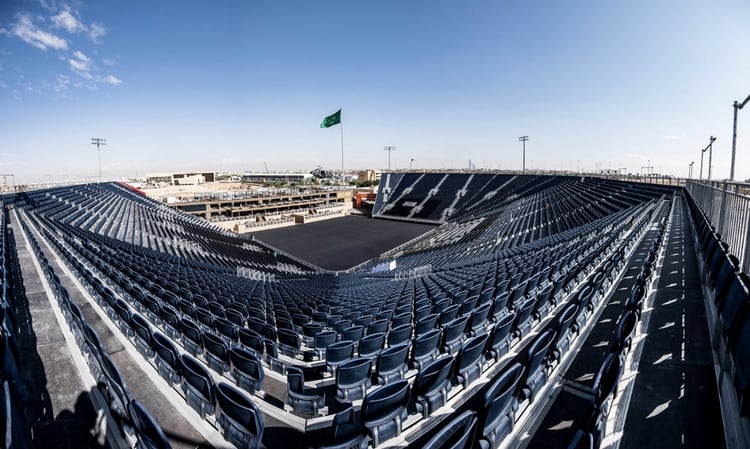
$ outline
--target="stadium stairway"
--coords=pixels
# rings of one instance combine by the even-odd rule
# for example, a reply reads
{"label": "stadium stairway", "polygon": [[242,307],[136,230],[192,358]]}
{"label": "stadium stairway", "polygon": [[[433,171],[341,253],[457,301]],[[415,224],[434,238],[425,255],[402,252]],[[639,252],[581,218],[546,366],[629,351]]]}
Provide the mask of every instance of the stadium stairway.
{"label": "stadium stairway", "polygon": [[673,212],[671,230],[667,240],[663,266],[651,304],[650,318],[640,362],[638,366],[620,448],[671,448],[686,447],[719,449],[726,446],[716,383],[708,328],[695,249],[690,228],[689,212],[683,198],[679,197]]}
{"label": "stadium stairway", "polygon": [[[87,363],[74,354],[72,335],[65,336],[65,327],[57,320],[54,303],[43,283],[44,276],[39,272],[24,237],[22,228],[16,216],[12,215],[11,223],[14,230],[29,306],[34,318],[34,333],[39,336],[36,349],[41,359],[41,367],[30,373],[24,380],[33,386],[45,382],[52,410],[33,417],[35,447],[43,448],[129,447],[127,442],[119,435],[96,422],[101,409],[101,396],[87,375]],[[47,244],[43,243],[41,248],[70,295],[71,300],[78,305],[86,320],[96,331],[105,349],[120,369],[134,397],[142,402],[157,419],[173,448],[207,448],[228,446],[215,430],[199,429],[190,422],[203,423],[200,419],[189,420],[184,414],[194,413],[181,401],[166,396],[174,391],[154,373],[150,373],[141,366],[136,355],[127,350],[122,338],[95,303],[85,292]],[[107,433],[107,439],[98,438],[97,431]],[[30,394],[35,394],[31,387]]]}
{"label": "stadium stairway", "polygon": [[622,277],[577,356],[560,379],[542,419],[536,421],[538,425],[520,437],[517,446],[533,448],[569,448],[588,447],[586,439],[593,441],[601,437],[601,447],[618,448],[722,448],[726,446],[702,292],[686,203],[682,195],[677,195],[673,205],[667,233],[659,255],[655,261],[653,279],[644,285],[646,298],[639,322],[636,318],[632,341],[628,339],[627,344],[616,370],[620,372],[612,404],[599,425],[600,435],[583,433],[584,439],[576,438],[591,417],[587,412],[588,405],[597,399],[598,380],[605,371],[607,354],[618,351],[618,339],[629,308],[629,301],[643,276],[642,268],[651,254],[650,249],[658,246],[659,232],[655,226],[647,232],[629,261]]}

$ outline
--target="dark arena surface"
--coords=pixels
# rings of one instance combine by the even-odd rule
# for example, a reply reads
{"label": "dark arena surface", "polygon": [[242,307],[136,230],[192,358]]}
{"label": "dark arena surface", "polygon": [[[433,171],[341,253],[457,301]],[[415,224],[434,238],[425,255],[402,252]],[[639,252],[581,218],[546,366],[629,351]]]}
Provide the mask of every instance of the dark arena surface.
{"label": "dark arena surface", "polygon": [[295,226],[275,229],[253,233],[259,240],[323,268],[331,270],[345,270],[373,258],[434,228],[434,225],[368,218],[360,216],[349,216]]}

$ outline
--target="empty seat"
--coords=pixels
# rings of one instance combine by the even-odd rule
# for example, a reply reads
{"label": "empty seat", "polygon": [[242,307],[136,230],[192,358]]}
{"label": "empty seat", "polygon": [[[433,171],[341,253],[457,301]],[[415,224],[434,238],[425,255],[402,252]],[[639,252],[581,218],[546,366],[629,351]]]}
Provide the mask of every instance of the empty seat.
{"label": "empty seat", "polygon": [[334,330],[330,330],[328,331],[323,331],[319,332],[314,336],[313,341],[313,350],[315,355],[320,359],[325,359],[326,357],[327,348],[331,345],[335,343],[338,335]]}
{"label": "empty seat", "polygon": [[409,340],[411,336],[412,329],[412,325],[410,323],[406,323],[391,328],[387,338],[389,347],[399,345]]}
{"label": "empty seat", "polygon": [[505,437],[512,431],[515,420],[515,414],[518,404],[516,393],[525,369],[521,363],[515,363],[503,371],[487,390],[484,396],[484,407],[481,422],[481,435],[479,442],[481,449],[497,449]]}
{"label": "empty seat", "polygon": [[354,407],[349,407],[334,416],[331,428],[331,437],[326,445],[320,446],[320,449],[367,449],[368,443],[363,425],[361,420],[355,419]]}
{"label": "empty seat", "polygon": [[408,416],[407,407],[409,396],[409,383],[403,379],[388,384],[369,393],[363,400],[360,413],[362,422],[372,439],[372,446],[377,447],[380,443],[401,433],[403,423]]}
{"label": "empty seat", "polygon": [[473,337],[464,344],[459,351],[456,357],[456,378],[457,382],[467,388],[469,384],[475,380],[481,375],[485,360],[484,355],[484,351],[486,347],[489,336],[485,333]]}
{"label": "empty seat", "polygon": [[264,426],[261,414],[254,402],[239,390],[226,383],[220,383],[216,390],[217,404],[216,413],[218,426],[225,439],[238,448],[260,449],[264,430]]}
{"label": "empty seat", "polygon": [[294,413],[312,417],[317,416],[319,408],[324,405],[324,397],[320,395],[316,392],[307,390],[305,386],[304,374],[301,369],[291,366],[287,368],[287,403],[292,406]]}
{"label": "empty seat", "polygon": [[170,449],[172,447],[162,429],[149,411],[145,408],[141,402],[137,400],[133,400],[129,405],[129,414],[132,425],[135,431],[135,436],[138,442],[137,447],[144,449]]}
{"label": "empty seat", "polygon": [[238,325],[232,321],[225,318],[215,318],[214,323],[215,329],[219,334],[228,344],[232,344],[238,341],[239,336],[239,332]]}
{"label": "empty seat", "polygon": [[156,356],[155,360],[159,374],[172,386],[180,382],[181,376],[181,365],[179,352],[177,348],[169,338],[158,332],[152,333],[152,345]]}
{"label": "empty seat", "polygon": [[239,387],[251,393],[261,389],[263,384],[264,374],[262,363],[256,354],[242,347],[235,347],[230,349],[230,373]]}
{"label": "empty seat", "polygon": [[300,353],[301,343],[299,335],[295,331],[281,328],[277,330],[277,335],[279,343],[279,348],[281,353],[290,357],[295,357]]}
{"label": "empty seat", "polygon": [[215,397],[215,386],[213,378],[207,370],[194,358],[187,354],[183,354],[181,358],[182,364],[182,377],[181,388],[186,397],[187,404],[198,412],[203,419],[208,415],[213,415],[216,400]]}
{"label": "empty seat", "polygon": [[547,381],[547,368],[546,364],[549,351],[555,335],[553,330],[549,329],[536,337],[529,347],[526,358],[526,378],[523,385],[523,389],[524,397],[531,401],[539,390]]}
{"label": "empty seat", "polygon": [[128,409],[128,405],[133,399],[125,380],[119,369],[106,352],[99,355],[104,382],[99,382],[100,389],[102,388],[111,413],[121,419],[127,417]]}
{"label": "empty seat", "polygon": [[530,298],[525,300],[518,305],[514,323],[513,324],[513,332],[517,337],[521,338],[529,333],[531,329],[531,318],[536,302],[536,298]]}
{"label": "empty seat", "polygon": [[442,425],[440,430],[421,447],[424,449],[470,449],[473,441],[477,423],[477,419],[474,412],[466,410],[446,424]]}
{"label": "empty seat", "polygon": [[131,321],[135,336],[136,347],[139,352],[147,357],[151,357],[155,354],[152,349],[152,335],[153,333],[150,325],[144,317],[138,313],[134,313],[132,317]]}
{"label": "empty seat", "polygon": [[454,362],[454,358],[449,355],[445,355],[424,367],[417,375],[414,382],[412,395],[416,410],[419,413],[425,418],[429,416],[434,410],[444,405],[447,400],[447,395],[451,387],[450,379],[453,372]]}
{"label": "empty seat", "polygon": [[358,352],[360,357],[367,357],[371,359],[375,358],[383,348],[385,343],[385,333],[378,333],[376,334],[371,334],[364,337],[360,340],[358,347]]}
{"label": "empty seat", "polygon": [[376,366],[376,374],[379,384],[386,384],[402,378],[406,375],[407,369],[407,360],[410,344],[403,344],[401,345],[388,348],[381,351],[378,356]]}
{"label": "empty seat", "polygon": [[568,351],[571,342],[573,338],[573,334],[571,330],[571,326],[578,310],[578,305],[574,303],[570,303],[565,306],[563,310],[556,318],[554,322],[553,328],[556,334],[555,340],[553,344],[552,355],[553,360],[558,361]]}
{"label": "empty seat", "polygon": [[241,345],[252,352],[256,353],[258,356],[262,356],[264,349],[264,339],[261,335],[256,332],[246,328],[240,328],[238,334]]}
{"label": "empty seat", "polygon": [[416,335],[420,335],[430,331],[431,330],[436,328],[437,322],[439,318],[439,314],[430,314],[421,318],[416,324],[416,329],[415,331]]}
{"label": "empty seat", "polygon": [[417,337],[414,342],[414,349],[411,360],[412,367],[421,370],[424,365],[433,361],[439,356],[439,344],[441,335],[441,331],[438,329],[434,329],[424,334]]}
{"label": "empty seat", "polygon": [[468,316],[461,316],[463,317],[458,317],[446,324],[443,333],[442,351],[446,353],[456,353],[466,338],[465,330],[466,332],[467,325],[469,318]]}
{"label": "empty seat", "polygon": [[470,337],[476,335],[485,331],[487,319],[491,308],[491,304],[484,304],[473,310],[471,313],[469,321],[467,325],[467,331]]}
{"label": "empty seat", "polygon": [[439,322],[440,326],[443,326],[455,319],[458,315],[459,310],[460,306],[455,304],[450,306],[449,306],[443,310],[440,314]]}
{"label": "empty seat", "polygon": [[201,330],[199,326],[189,318],[182,318],[180,321],[180,329],[182,336],[182,343],[186,351],[192,355],[195,356],[203,353],[203,339]]}
{"label": "empty seat", "polygon": [[341,340],[348,340],[352,341],[356,343],[363,337],[364,333],[364,327],[360,325],[351,326],[343,330],[341,334]]}
{"label": "empty seat", "polygon": [[503,315],[499,318],[493,327],[491,337],[488,343],[488,356],[496,361],[506,354],[508,353],[512,336],[512,327],[515,322],[515,313],[510,312]]}
{"label": "empty seat", "polygon": [[389,322],[384,319],[379,319],[370,323],[367,327],[367,333],[368,335],[376,333],[384,333],[388,330],[388,326]]}
{"label": "empty seat", "polygon": [[343,402],[350,402],[354,400],[362,399],[365,395],[367,388],[371,386],[370,374],[372,363],[371,359],[363,357],[352,359],[340,364],[336,372],[336,399]]}
{"label": "empty seat", "polygon": [[209,367],[221,374],[229,370],[230,366],[230,356],[229,345],[218,335],[212,332],[204,332],[203,337],[205,352],[205,357]]}
{"label": "empty seat", "polygon": [[630,351],[633,336],[635,332],[638,321],[635,312],[627,309],[619,319],[613,342],[612,349],[613,352],[622,356],[626,355]]}
{"label": "empty seat", "polygon": [[326,353],[326,367],[329,372],[334,375],[337,368],[343,362],[352,358],[354,354],[354,345],[352,341],[341,341],[328,346]]}

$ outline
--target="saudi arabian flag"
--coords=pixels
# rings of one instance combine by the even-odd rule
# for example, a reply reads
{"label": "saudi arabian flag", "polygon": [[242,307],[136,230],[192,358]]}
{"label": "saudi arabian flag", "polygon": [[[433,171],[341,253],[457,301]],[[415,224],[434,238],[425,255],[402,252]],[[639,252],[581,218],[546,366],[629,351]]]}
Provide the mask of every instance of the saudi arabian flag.
{"label": "saudi arabian flag", "polygon": [[338,110],[338,111],[333,114],[326,117],[325,117],[320,125],[320,128],[328,128],[341,122],[341,109]]}

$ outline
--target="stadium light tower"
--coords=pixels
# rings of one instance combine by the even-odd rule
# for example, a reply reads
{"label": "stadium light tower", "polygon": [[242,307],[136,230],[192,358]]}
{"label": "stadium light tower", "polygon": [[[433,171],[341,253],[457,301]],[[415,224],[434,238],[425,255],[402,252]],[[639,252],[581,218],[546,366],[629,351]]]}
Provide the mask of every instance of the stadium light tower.
{"label": "stadium light tower", "polygon": [[699,179],[702,179],[703,167],[703,157],[705,152],[709,150],[709,160],[708,175],[707,179],[711,181],[711,174],[712,152],[712,145],[716,138],[716,137],[710,135],[710,139],[709,143],[705,148],[701,149],[701,163],[700,174]]}
{"label": "stadium light tower", "polygon": [[737,128],[737,121],[738,111],[744,107],[750,100],[750,95],[748,95],[743,102],[734,101],[733,106],[733,132],[731,164],[730,175],[730,181],[734,181],[735,165],[736,146]]}
{"label": "stadium light tower", "polygon": [[394,146],[385,146],[384,149],[384,151],[388,151],[388,169],[390,172],[391,168],[391,152],[396,150],[396,147]]}
{"label": "stadium light tower", "polygon": [[695,162],[693,161],[691,161],[689,165],[689,168],[688,179],[692,179],[693,167]]}
{"label": "stadium light tower", "polygon": [[518,138],[518,142],[519,141],[523,143],[523,158],[522,173],[526,174],[525,173],[525,145],[528,140],[529,140],[529,136],[522,136]]}
{"label": "stadium light tower", "polygon": [[409,169],[411,170],[412,169],[412,165],[414,161],[414,158],[411,158],[410,161]]}
{"label": "stadium light tower", "polygon": [[100,138],[91,138],[91,144],[95,145],[97,146],[98,156],[98,181],[101,182],[101,158],[100,147],[106,145],[106,139]]}

